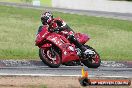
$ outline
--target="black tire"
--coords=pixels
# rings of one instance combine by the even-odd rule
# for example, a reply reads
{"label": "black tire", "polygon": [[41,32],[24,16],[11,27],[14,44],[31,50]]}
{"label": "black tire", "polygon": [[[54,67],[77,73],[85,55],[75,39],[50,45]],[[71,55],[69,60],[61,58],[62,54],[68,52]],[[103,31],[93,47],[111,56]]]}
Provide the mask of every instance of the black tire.
{"label": "black tire", "polygon": [[60,61],[57,63],[52,63],[51,64],[49,55],[46,54],[51,51],[50,50],[49,48],[43,48],[45,49],[40,48],[39,51],[39,56],[43,63],[47,65],[52,68],[58,68],[61,64],[61,58],[58,52],[54,49],[53,48],[54,52],[56,58],[57,56],[57,59]]}
{"label": "black tire", "polygon": [[[93,51],[96,53],[95,56],[94,56],[95,58],[92,57],[85,60],[82,60],[82,63],[89,68],[98,68],[100,66],[101,60],[99,54],[96,52],[96,50],[89,46],[88,45],[85,45],[85,47]],[[95,61],[95,63],[92,62]],[[95,60],[96,60],[96,61]]]}

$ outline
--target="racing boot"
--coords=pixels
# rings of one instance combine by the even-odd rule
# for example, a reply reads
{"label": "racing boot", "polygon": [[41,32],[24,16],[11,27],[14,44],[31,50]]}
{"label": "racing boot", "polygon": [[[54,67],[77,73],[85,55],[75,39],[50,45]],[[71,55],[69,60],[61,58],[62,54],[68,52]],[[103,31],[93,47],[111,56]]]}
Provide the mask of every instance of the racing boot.
{"label": "racing boot", "polygon": [[95,55],[95,52],[89,49],[86,49],[84,53],[86,56],[90,58],[91,57]]}

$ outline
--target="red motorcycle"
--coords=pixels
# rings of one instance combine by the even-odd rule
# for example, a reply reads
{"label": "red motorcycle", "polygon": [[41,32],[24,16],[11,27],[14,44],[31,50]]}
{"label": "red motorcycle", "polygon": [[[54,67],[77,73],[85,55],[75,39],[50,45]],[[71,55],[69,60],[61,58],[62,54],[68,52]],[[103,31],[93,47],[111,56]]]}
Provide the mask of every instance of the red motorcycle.
{"label": "red motorcycle", "polygon": [[[70,62],[78,63],[78,62],[82,64],[82,63],[86,66],[90,68],[95,68],[99,67],[101,62],[99,54],[91,47],[87,45],[84,45],[89,39],[90,39],[88,35],[79,33],[75,33],[75,35],[74,35],[81,44],[82,44],[87,48],[89,52],[88,51],[88,56],[84,58],[82,55],[83,52],[67,39],[65,35],[66,33],[66,31],[63,31],[59,32],[58,31],[50,32],[49,33],[48,28],[47,26],[43,26],[41,31],[37,34],[36,39],[36,43],[35,45],[39,47],[39,56],[42,61],[47,65],[50,67],[54,68],[58,68],[61,64],[66,64]],[[57,32],[58,32],[59,33],[55,33]]]}

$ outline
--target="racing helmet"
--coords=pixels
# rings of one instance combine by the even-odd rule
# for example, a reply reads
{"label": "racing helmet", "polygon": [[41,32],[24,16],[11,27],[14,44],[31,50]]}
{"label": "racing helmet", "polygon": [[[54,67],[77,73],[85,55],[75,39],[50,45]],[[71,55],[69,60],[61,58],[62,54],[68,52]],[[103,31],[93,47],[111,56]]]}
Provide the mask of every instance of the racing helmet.
{"label": "racing helmet", "polygon": [[50,24],[51,20],[52,22],[53,16],[51,12],[45,12],[41,14],[41,21],[43,25]]}

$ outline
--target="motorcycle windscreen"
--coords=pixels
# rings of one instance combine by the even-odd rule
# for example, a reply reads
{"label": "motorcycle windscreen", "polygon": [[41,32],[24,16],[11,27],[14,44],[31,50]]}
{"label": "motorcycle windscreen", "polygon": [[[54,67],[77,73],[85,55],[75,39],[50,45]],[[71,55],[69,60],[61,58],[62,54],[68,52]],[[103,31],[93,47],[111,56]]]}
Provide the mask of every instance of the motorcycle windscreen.
{"label": "motorcycle windscreen", "polygon": [[44,39],[47,34],[49,33],[47,29],[47,26],[43,26],[41,30],[36,36],[36,41],[35,39],[36,45],[37,45],[41,43]]}

